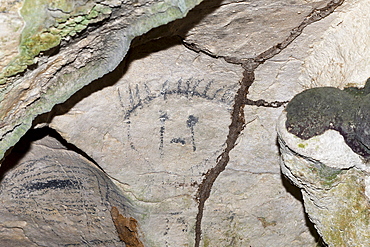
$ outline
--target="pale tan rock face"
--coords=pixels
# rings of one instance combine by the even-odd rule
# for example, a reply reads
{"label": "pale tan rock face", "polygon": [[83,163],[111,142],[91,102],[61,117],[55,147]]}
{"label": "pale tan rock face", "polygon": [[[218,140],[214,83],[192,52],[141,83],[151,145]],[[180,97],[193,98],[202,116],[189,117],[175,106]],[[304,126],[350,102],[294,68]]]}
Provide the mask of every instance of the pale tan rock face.
{"label": "pale tan rock face", "polygon": [[[310,55],[310,48],[306,45],[319,41],[334,19],[332,16],[322,24],[311,24],[321,27],[319,34],[314,27],[306,32],[278,55],[258,67],[255,80],[249,89],[248,104],[243,109],[245,126],[231,151],[225,171],[221,172],[211,187],[204,209],[198,209],[199,189],[210,171],[217,165],[227,145],[234,100],[244,71],[239,65],[213,58],[202,52],[198,53],[190,51],[178,43],[149,53],[141,52],[142,47],[134,48],[132,57],[123,73],[117,72],[116,79],[107,76],[94,85],[101,83],[112,85],[94,93],[80,101],[64,114],[53,118],[50,126],[58,130],[65,139],[81,148],[99,164],[112,177],[147,216],[139,220],[147,238],[152,245],[191,246],[195,244],[197,216],[201,210],[203,216],[201,228],[202,232],[200,246],[258,246],[262,243],[269,246],[315,246],[315,240],[307,227],[301,203],[288,193],[281,180],[275,123],[283,108],[283,103],[305,88],[298,77],[302,74],[302,62]],[[257,54],[276,44],[275,40],[261,36],[264,46],[237,48],[228,39],[236,33],[235,29],[219,28],[216,19],[224,21],[226,12],[230,13],[230,19],[241,14],[236,11],[228,11],[224,9],[244,6],[246,11],[252,11],[242,3],[228,3],[211,13],[201,22],[188,32],[185,41],[194,49],[204,48],[203,46],[216,44],[225,49],[214,50],[208,49],[204,51],[215,55],[235,56],[241,59]],[[290,32],[283,31],[300,25],[301,17],[276,26],[277,39],[283,42]],[[228,37],[215,39],[208,31],[207,25],[222,32],[229,32]],[[272,19],[269,23],[257,22],[259,28],[269,30]],[[262,32],[253,33],[257,26],[245,31],[257,36]],[[194,11],[198,14],[209,2]],[[266,100],[261,107],[257,106],[260,99]],[[309,6],[302,6],[302,11],[308,11]],[[195,40],[196,35],[202,38]],[[204,30],[204,35],[198,30]]]}
{"label": "pale tan rock face", "polygon": [[252,58],[267,50],[272,46],[277,44],[290,35],[291,30],[304,20],[315,7],[322,7],[330,1],[283,1],[279,2],[272,0],[250,1],[227,0],[229,1],[222,1],[220,6],[210,4],[209,8],[215,10],[187,32],[185,40],[190,43],[195,43],[197,47],[203,50],[208,51],[219,56],[232,56],[242,58]]}
{"label": "pale tan rock face", "polygon": [[[198,185],[202,182],[202,175],[216,163],[216,159],[223,152],[230,122],[230,112],[242,70],[239,66],[229,64],[222,60],[215,60],[203,54],[198,54],[188,50],[181,45],[177,44],[165,50],[152,54],[146,58],[132,61],[123,77],[111,87],[107,87],[94,93],[73,107],[68,113],[54,118],[51,125],[62,133],[63,137],[81,148],[97,161],[110,176],[119,182],[123,189],[144,213],[145,217],[139,220],[147,237],[154,246],[161,246],[166,242],[172,246],[181,246],[192,245],[197,204],[195,200]],[[105,77],[102,82],[115,78]]]}
{"label": "pale tan rock face", "polygon": [[[318,239],[313,236],[298,193],[281,174],[279,146],[277,142],[276,125],[285,105],[293,96],[307,88],[330,83],[329,77],[333,78],[332,86],[363,85],[366,80],[368,49],[362,45],[368,41],[364,31],[355,38],[355,45],[351,45],[347,35],[360,26],[359,30],[367,29],[366,1],[328,1],[298,1],[294,2],[254,1],[206,1],[184,18],[148,34],[135,42],[129,57],[111,73],[85,87],[65,103],[58,106],[46,118],[38,118],[39,123],[45,121],[68,141],[86,153],[104,170],[132,204],[146,246],[316,246]],[[321,220],[315,216],[323,212],[306,205],[312,221],[319,226]],[[80,62],[75,66],[76,70],[83,69],[85,56],[81,56]],[[326,219],[336,219],[329,209],[325,214]],[[298,182],[282,167],[284,173],[299,186]],[[316,154],[313,147],[310,154],[325,156],[325,151]],[[92,46],[104,44],[94,39]],[[310,199],[308,194],[302,193],[307,203]],[[341,168],[348,168],[341,159]],[[308,180],[315,182],[315,173]],[[292,158],[294,164],[300,165],[298,160]],[[109,45],[102,46],[111,52]],[[73,59],[65,55],[62,59]],[[360,70],[354,70],[357,63]],[[331,210],[337,209],[333,203]],[[325,231],[318,231],[325,236]]]}
{"label": "pale tan rock face", "polygon": [[125,56],[129,48],[132,39],[147,32],[151,29],[185,16],[187,12],[202,0],[186,0],[174,1],[170,0],[154,1],[150,0],[136,1],[62,1],[40,0],[36,4],[31,0],[17,1],[5,0],[1,4],[0,20],[5,20],[1,24],[0,41],[0,158],[4,157],[5,152],[14,145],[32,125],[33,120],[39,115],[50,111],[53,106],[66,100],[77,91],[94,80],[115,69]]}

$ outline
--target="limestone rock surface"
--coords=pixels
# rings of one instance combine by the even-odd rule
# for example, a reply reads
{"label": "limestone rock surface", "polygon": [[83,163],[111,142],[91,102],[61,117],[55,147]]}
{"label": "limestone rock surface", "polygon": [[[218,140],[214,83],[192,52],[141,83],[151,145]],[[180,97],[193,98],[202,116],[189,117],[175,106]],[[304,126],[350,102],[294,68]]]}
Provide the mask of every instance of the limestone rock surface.
{"label": "limestone rock surface", "polygon": [[[245,17],[254,8],[245,2],[219,1],[219,7],[209,10],[210,2],[202,4],[190,12],[189,16],[199,14],[207,9],[207,16],[192,27],[186,28],[191,19],[179,20],[169,25],[170,35],[177,31],[184,36],[185,47],[175,38],[166,38],[162,32],[161,39],[134,48],[128,61],[112,74],[82,90],[76,98],[54,110],[60,114],[52,119],[50,126],[55,129],[68,141],[81,148],[105,170],[129,196],[135,205],[146,212],[147,218],[138,219],[146,236],[150,239],[153,246],[250,246],[315,246],[316,241],[308,228],[302,206],[287,189],[292,190],[286,182],[282,182],[279,163],[280,159],[275,126],[285,104],[296,94],[310,86],[305,80],[310,78],[306,68],[314,50],[329,38],[327,34],[335,24],[335,32],[343,32],[342,26],[336,26],[346,15],[352,14],[355,3],[344,5],[339,12],[306,26],[298,36],[290,41],[291,30],[303,25],[315,7],[317,12],[329,3],[312,3],[284,11],[285,5],[275,5],[282,17],[293,18],[281,25],[276,25],[276,40],[260,37],[267,42],[261,44],[239,38],[241,46],[229,40],[238,33],[232,26],[228,29],[223,25],[217,26],[218,20],[232,23],[245,12]],[[240,115],[246,126],[238,130],[233,130],[235,110],[240,87],[246,80],[247,64],[239,65],[253,57],[266,60],[254,70],[254,76],[246,97],[242,99],[245,104]],[[257,37],[264,28],[269,29],[273,20],[266,22],[253,16],[256,26],[246,26],[246,32]],[[226,151],[231,146],[226,165],[213,182],[207,185],[208,180],[222,164]],[[275,43],[287,44],[285,48],[276,54]],[[238,133],[234,144],[230,144],[234,134]],[[230,32],[215,38],[212,34]],[[301,11],[301,14],[291,15],[292,11]],[[247,46],[248,42],[252,42],[257,47]],[[202,37],[200,30],[206,32]],[[83,100],[76,100],[86,96]],[[197,243],[197,236],[201,237]]]}
{"label": "limestone rock surface", "polygon": [[[322,1],[313,0],[307,1],[300,0],[291,2],[285,1],[264,0],[252,1],[225,0],[223,1],[210,1],[204,8],[211,9],[212,13],[203,19],[187,32],[185,40],[189,43],[193,43],[197,48],[218,56],[224,56],[244,58],[253,58],[285,39],[297,25],[303,21],[314,9],[322,7],[331,1],[326,0]],[[199,13],[193,13],[194,15]]]}
{"label": "limestone rock surface", "polygon": [[[313,46],[310,55],[304,61],[302,72],[299,76],[301,85],[306,89],[321,86],[336,88],[335,92],[340,94],[341,102],[336,102],[335,96],[330,97],[330,89],[325,91],[327,96],[323,97],[313,94],[308,102],[300,101],[295,102],[299,109],[307,108],[313,114],[305,116],[304,111],[289,114],[293,117],[306,118],[301,124],[290,125],[293,122],[287,122],[287,112],[283,111],[279,119],[277,126],[282,157],[281,167],[282,173],[301,189],[304,201],[305,210],[321,236],[328,246],[369,246],[368,225],[369,199],[367,150],[367,134],[364,130],[368,126],[367,115],[362,113],[362,107],[367,110],[367,87],[365,83],[369,75],[367,64],[363,64],[365,57],[353,55],[358,53],[369,54],[370,50],[365,43],[369,42],[368,35],[354,38],[354,42],[348,40],[343,33],[349,34],[353,29],[353,24],[361,30],[361,25],[357,25],[358,21],[366,23],[370,21],[363,11],[368,10],[370,6],[366,1],[359,5],[355,4],[349,7],[348,12],[339,14],[341,20],[336,26],[344,25],[340,28],[330,27],[321,43]],[[349,98],[345,94],[346,89],[350,94]],[[349,87],[358,87],[359,89],[347,89]],[[331,43],[323,49],[319,49],[325,45]],[[357,63],[360,69],[354,69]],[[327,109],[335,109],[332,113]],[[330,118],[335,115],[335,119]]]}
{"label": "limestone rock surface", "polygon": [[0,37],[7,37],[0,39],[0,122],[0,159],[4,156],[5,152],[17,142],[32,125],[32,121],[40,114],[50,111],[53,106],[66,100],[77,91],[94,80],[115,69],[127,53],[132,39],[154,28],[186,15],[189,10],[201,1],[197,0],[125,1],[57,1],[41,0],[36,4],[31,0],[17,1],[4,0],[1,5],[0,20],[7,20],[1,23]]}
{"label": "limestone rock surface", "polygon": [[94,164],[75,152],[68,150],[54,138],[47,136],[42,139],[32,143],[27,153],[20,159],[21,153],[13,153],[11,158],[17,160],[17,165],[4,174],[1,181],[0,194],[1,207],[0,212],[0,242],[2,246],[64,246],[68,245],[81,246],[125,246],[124,242],[120,240],[110,214],[112,207],[116,207],[120,213],[126,216],[134,216],[130,203],[108,177],[105,173]]}
{"label": "limestone rock surface", "polygon": [[[139,219],[145,233],[151,240],[151,246],[162,246],[166,244],[173,246],[193,245],[195,220],[197,211],[196,194],[198,185],[202,182],[202,175],[216,163],[217,157],[222,153],[230,124],[230,114],[235,93],[238,87],[242,69],[229,64],[222,60],[215,60],[203,54],[197,54],[188,50],[177,42],[173,46],[153,54],[142,54],[141,46],[138,51],[146,59],[133,59],[124,76],[112,86],[106,87],[79,102],[65,114],[55,117],[50,126],[58,130],[65,139],[82,149],[99,164],[111,176],[116,180],[125,192],[145,213],[145,218]],[[112,75],[104,78],[94,85],[110,84],[116,78]]]}
{"label": "limestone rock surface", "polygon": [[[319,240],[305,215],[299,191],[285,180],[280,171],[280,155],[277,140],[276,125],[285,105],[297,94],[308,88],[325,85],[339,88],[364,85],[370,74],[367,61],[370,53],[367,36],[369,4],[368,0],[298,1],[293,2],[216,0],[203,2],[184,18],[152,31],[134,41],[130,55],[112,72],[82,88],[66,102],[55,107],[47,114],[37,119],[37,123],[47,124],[61,134],[65,140],[79,148],[105,171],[137,212],[133,215],[140,228],[146,246],[316,246]],[[344,160],[338,157],[327,166],[319,165],[309,166],[307,179],[289,176],[288,169],[282,164],[282,171],[302,189],[305,202],[309,202],[311,194],[306,193],[300,182],[315,183],[310,188],[324,188],[324,192],[336,196],[345,191],[349,198],[359,198],[357,209],[362,210],[367,201],[360,194],[369,194],[364,186],[367,180],[360,175],[364,170],[364,163],[348,172],[337,171],[350,168],[346,162],[363,162],[354,154]],[[332,203],[326,212],[307,204],[305,209],[327,243],[339,246],[324,230],[322,220],[314,215],[324,214],[328,222],[343,220],[332,215],[332,210],[343,212],[352,220],[358,213],[344,210],[357,200],[341,200],[342,207],[335,207],[335,196],[330,199]],[[113,67],[106,54],[122,58],[121,50],[103,42],[108,26],[97,24],[101,39],[83,39],[76,41],[100,51],[98,60],[93,60],[101,76],[106,72],[107,63]],[[92,79],[97,70],[91,70],[84,59],[90,53],[78,53],[78,62],[71,70],[83,71]],[[283,159],[286,152],[293,161],[301,145],[295,152],[287,140],[282,146]],[[335,140],[336,146],[348,151],[337,133],[329,131],[328,140]],[[72,59],[63,50],[50,58]],[[64,79],[70,85],[81,80],[77,76]],[[323,196],[316,193],[312,205],[316,205]],[[335,187],[339,178],[355,183],[338,183],[341,187]],[[72,95],[58,90],[65,100]],[[120,33],[116,30],[117,44],[121,44]],[[5,127],[4,134],[13,132]],[[325,156],[326,152],[321,152],[319,158]],[[360,239],[360,232],[353,235]],[[67,44],[66,49],[74,49]],[[343,163],[336,166],[338,160]]]}
{"label": "limestone rock surface", "polygon": [[282,158],[282,172],[302,190],[303,197],[306,211],[326,243],[330,246],[369,246],[368,221],[369,213],[369,190],[368,185],[369,178],[368,174],[369,168],[365,161],[346,144],[342,135],[338,132],[334,130],[327,130],[323,134],[304,140],[288,132],[285,126],[286,118],[284,112],[280,119],[278,127]]}

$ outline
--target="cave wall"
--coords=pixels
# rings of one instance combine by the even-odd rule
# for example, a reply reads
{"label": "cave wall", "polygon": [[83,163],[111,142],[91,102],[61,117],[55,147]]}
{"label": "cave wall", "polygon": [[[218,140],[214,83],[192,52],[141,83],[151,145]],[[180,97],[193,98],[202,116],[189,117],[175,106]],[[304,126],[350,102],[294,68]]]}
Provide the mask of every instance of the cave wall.
{"label": "cave wall", "polygon": [[[157,28],[133,40],[130,51],[124,60],[118,65],[125,53],[116,49],[121,43],[120,28],[103,21],[95,24],[94,36],[79,37],[75,42],[73,36],[54,53],[40,58],[46,61],[16,77],[20,84],[43,70],[42,75],[49,75],[42,68],[58,58],[69,59],[72,66],[65,70],[74,75],[65,79],[61,87],[55,80],[61,98],[33,114],[31,119],[58,103],[51,111],[39,116],[32,124],[36,128],[47,126],[57,131],[65,141],[74,145],[94,164],[99,166],[119,190],[132,209],[126,216],[133,217],[138,222],[140,241],[146,246],[316,246],[320,241],[315,230],[304,212],[300,191],[286,180],[279,169],[281,161],[276,129],[276,124],[286,105],[294,96],[306,89],[321,86],[346,87],[364,85],[370,73],[366,61],[369,51],[367,30],[370,18],[366,15],[370,7],[367,1],[252,1],[219,1],[205,1],[189,12],[186,17]],[[75,58],[67,54],[78,44],[100,52],[92,60],[86,59],[88,53],[77,52]],[[11,123],[9,114],[3,120],[2,127],[6,137],[14,134],[20,125]],[[31,90],[24,87],[9,87],[7,83],[3,95]],[[115,32],[115,47],[105,42],[106,32]],[[70,89],[70,85],[80,81],[88,86]],[[56,66],[54,74],[62,76],[66,72]],[[4,136],[4,152],[11,145]],[[16,164],[25,164],[30,157],[26,156]],[[29,100],[18,104],[21,110],[22,104],[33,105]],[[15,109],[5,107],[11,104],[4,101],[2,109]],[[94,60],[95,67],[84,66]],[[112,224],[105,229],[116,232]],[[108,201],[105,207],[115,206]],[[11,224],[2,223],[5,229]],[[115,54],[113,61],[108,54]],[[55,244],[64,242],[62,237]],[[27,128],[20,127],[23,134]],[[10,196],[2,191],[1,196]],[[51,149],[43,152],[55,152]]]}

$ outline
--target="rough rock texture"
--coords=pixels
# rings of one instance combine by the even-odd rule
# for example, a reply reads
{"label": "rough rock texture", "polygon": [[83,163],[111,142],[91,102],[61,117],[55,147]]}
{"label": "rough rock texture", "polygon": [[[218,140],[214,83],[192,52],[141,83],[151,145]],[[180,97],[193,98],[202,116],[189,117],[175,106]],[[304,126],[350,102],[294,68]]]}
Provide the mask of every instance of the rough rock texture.
{"label": "rough rock texture", "polygon": [[349,87],[342,90],[332,87],[320,87],[307,90],[295,96],[289,103],[286,108],[287,115],[286,128],[289,132],[297,136],[302,139],[308,139],[323,133],[328,129],[332,129],[338,131],[343,136],[346,143],[354,152],[365,158],[370,157],[369,132],[368,122],[369,94],[370,81],[369,78],[364,88]]}
{"label": "rough rock texture", "polygon": [[282,156],[282,172],[302,190],[303,197],[306,211],[326,243],[330,246],[367,246],[370,244],[368,231],[369,225],[369,190],[368,185],[369,178],[368,174],[369,170],[367,163],[346,144],[343,136],[334,130],[327,130],[323,134],[304,140],[288,132],[285,126],[286,120],[285,112],[281,117],[279,123],[279,138]]}
{"label": "rough rock texture", "polygon": [[[1,181],[0,194],[1,207],[0,212],[0,242],[2,246],[126,246],[119,238],[110,214],[112,207],[118,208],[119,212],[127,216],[135,211],[122,193],[98,167],[80,155],[67,149],[52,137],[47,136],[33,143],[26,154],[14,152],[8,159],[17,159],[17,165],[4,174]],[[28,148],[20,146],[23,150]]]}
{"label": "rough rock texture", "polygon": [[[305,69],[314,49],[324,41],[328,31],[343,19],[338,12],[322,20],[316,16],[324,16],[331,12],[322,10],[309,14],[317,4],[300,5],[302,14],[291,15],[292,10],[283,5],[274,5],[284,17],[292,16],[291,20],[275,27],[276,40],[261,37],[262,46],[239,49],[227,39],[237,32],[230,24],[229,35],[220,36],[216,39],[211,35],[202,35],[200,31],[217,27],[217,20],[226,20],[249,15],[251,6],[243,2],[219,2],[220,8],[210,8],[213,3],[205,2],[188,14],[194,17],[206,10],[210,13],[191,28],[184,28],[191,21],[186,18],[170,24],[170,33],[177,31],[184,36],[185,47],[175,38],[165,38],[134,48],[129,60],[116,72],[91,85],[70,101],[54,110],[67,113],[53,118],[50,125],[61,133],[64,138],[82,149],[114,178],[138,208],[146,212],[147,218],[138,219],[146,236],[151,240],[153,246],[262,246],[315,246],[315,241],[307,227],[300,203],[291,194],[287,193],[281,179],[279,167],[279,153],[276,141],[275,125],[285,103],[309,85],[303,80],[310,77]],[[271,28],[273,19],[266,21],[253,17],[260,33]],[[252,37],[257,36],[256,26],[244,30]],[[349,4],[342,7],[341,12],[350,11],[354,6]],[[248,41],[241,39],[239,47],[248,47]],[[218,32],[225,32],[229,28],[220,27]],[[157,35],[162,30],[154,30]],[[312,20],[321,20],[315,24]],[[319,8],[326,4],[321,2]],[[197,35],[203,38],[196,40]],[[85,95],[90,95],[79,101]]]}
{"label": "rough rock texture", "polygon": [[[367,33],[370,7],[367,0],[337,1],[309,1],[281,2],[261,0],[252,2],[242,1],[205,1],[184,18],[157,29],[135,40],[130,56],[113,72],[83,88],[64,104],[58,105],[48,114],[37,119],[37,123],[49,122],[65,139],[85,152],[109,175],[132,203],[132,208],[141,213],[134,216],[140,227],[146,246],[315,246],[317,241],[304,214],[300,194],[281,177],[279,163],[280,157],[275,126],[286,103],[295,95],[305,89],[317,86],[332,86],[342,88],[346,86],[363,85],[369,76],[369,66],[367,62],[370,52]],[[327,186],[338,177],[337,170],[347,166],[341,162],[341,168],[314,167],[314,173],[329,179]],[[345,207],[335,207],[332,200],[331,210],[324,212],[327,221],[344,220],[329,214],[335,210],[343,211]],[[361,190],[355,190],[362,184],[361,179],[354,185],[347,185],[349,196],[361,194]],[[113,48],[96,40],[91,46],[103,47],[103,53]],[[306,207],[310,215],[318,215],[313,207]],[[317,228],[327,242],[331,241],[325,232]],[[351,170],[351,179],[355,181],[356,170]],[[75,69],[85,69],[83,60]],[[126,223],[134,229],[134,223],[127,218]],[[358,208],[362,209],[365,201],[360,199]],[[320,226],[319,220],[312,216],[312,221]],[[338,146],[345,149],[345,144],[339,142]],[[358,156],[347,156],[348,160]]]}
{"label": "rough rock texture", "polygon": [[12,38],[4,38],[0,40],[1,51],[0,56],[0,113],[0,160],[5,152],[17,142],[31,126],[34,119],[37,115],[50,111],[54,105],[65,101],[74,93],[92,81],[115,69],[125,56],[133,38],[142,34],[154,28],[186,15],[189,10],[201,1],[199,0],[174,0],[153,1],[147,0],[133,1],[57,1],[41,0],[36,3],[31,0],[24,0],[23,2],[9,1],[2,2],[0,19],[8,19],[1,25],[0,37],[6,36]]}
{"label": "rough rock texture", "polygon": [[[112,86],[103,88],[80,102],[66,114],[54,118],[52,124],[67,140],[82,149],[99,164],[109,174],[118,181],[125,192],[145,213],[145,218],[139,219],[146,236],[152,240],[150,246],[179,246],[194,245],[194,228],[197,211],[197,203],[194,199],[203,174],[215,164],[217,158],[222,152],[230,123],[230,112],[242,69],[229,64],[222,60],[215,60],[205,55],[200,55],[188,50],[177,42],[170,48],[153,54],[147,58],[132,61],[123,78]],[[113,76],[108,76],[94,85],[112,83]],[[143,57],[147,55],[139,47],[138,50]],[[164,72],[162,68],[168,68]],[[90,134],[86,135],[86,129]]]}
{"label": "rough rock texture", "polygon": [[[368,87],[365,83],[370,71],[367,64],[363,64],[370,50],[365,44],[370,41],[368,36],[354,37],[354,43],[348,40],[344,34],[350,35],[353,26],[361,30],[361,26],[358,22],[369,23],[370,19],[365,14],[370,8],[369,2],[358,2],[349,8],[348,12],[341,13],[341,20],[336,26],[332,26],[326,36],[328,40],[324,40],[319,44],[313,46],[312,55],[305,59],[304,70],[300,77],[303,86],[309,88],[319,86],[326,86],[326,88],[317,88],[305,91],[294,98],[280,117],[277,126],[282,156],[281,168],[284,175],[301,188],[304,201],[305,209],[319,233],[328,246],[369,246],[368,222],[369,212],[369,180],[368,175],[369,169],[367,160],[368,124],[367,110],[368,106],[367,93]],[[310,82],[304,78],[312,78]],[[344,88],[354,86],[359,88]]]}
{"label": "rough rock texture", "polygon": [[[289,1],[262,0],[250,1],[223,0],[225,1],[211,1],[203,9],[213,9],[212,14],[207,16],[186,33],[186,43],[193,43],[198,49],[217,56],[236,57],[242,59],[253,58],[269,49],[273,46],[281,42],[290,35],[292,30],[299,24],[303,22],[306,17],[311,14],[312,10],[316,8],[324,7],[329,1],[305,1],[301,0],[288,2]],[[195,15],[195,11],[191,12]]]}

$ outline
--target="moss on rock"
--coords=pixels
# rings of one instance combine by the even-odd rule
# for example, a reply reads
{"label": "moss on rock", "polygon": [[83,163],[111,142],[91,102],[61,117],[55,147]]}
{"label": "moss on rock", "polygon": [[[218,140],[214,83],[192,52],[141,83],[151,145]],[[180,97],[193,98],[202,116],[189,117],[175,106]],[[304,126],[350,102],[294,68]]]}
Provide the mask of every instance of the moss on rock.
{"label": "moss on rock", "polygon": [[361,89],[352,87],[342,90],[332,87],[325,87],[309,89],[295,96],[286,107],[287,116],[286,127],[288,131],[302,139],[306,140],[314,136],[323,134],[326,130],[331,129],[338,131],[344,138],[348,146],[356,153],[366,158],[370,158],[370,121],[369,117],[370,95],[370,79],[368,79],[365,87]]}
{"label": "moss on rock", "polygon": [[19,50],[20,54],[16,57],[11,62],[0,74],[0,84],[4,84],[7,78],[22,72],[29,66],[36,63],[35,57],[39,55],[40,52],[49,50],[59,45],[62,39],[69,36],[73,36],[87,28],[89,24],[98,22],[110,16],[112,9],[107,6],[93,2],[89,3],[80,3],[77,1],[60,0],[62,1],[40,0],[25,0],[20,12],[26,24],[22,32]]}

